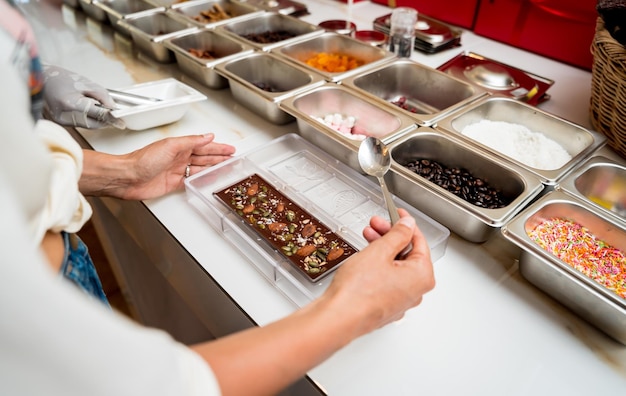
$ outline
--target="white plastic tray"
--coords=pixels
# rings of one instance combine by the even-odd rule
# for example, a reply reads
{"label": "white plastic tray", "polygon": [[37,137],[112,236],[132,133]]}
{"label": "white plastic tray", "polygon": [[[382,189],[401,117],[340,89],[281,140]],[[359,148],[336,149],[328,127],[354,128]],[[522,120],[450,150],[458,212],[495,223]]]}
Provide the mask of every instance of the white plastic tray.
{"label": "white plastic tray", "polygon": [[[303,306],[322,294],[332,279],[333,273],[318,282],[312,282],[304,277],[282,254],[261,241],[257,233],[212,194],[255,173],[260,175],[288,198],[321,221],[334,232],[359,250],[366,246],[367,242],[362,236],[362,231],[373,215],[389,218],[380,188],[376,183],[325,153],[296,134],[287,134],[246,154],[233,158],[186,179],[185,184],[189,201],[227,241],[239,249],[261,274],[297,306]],[[450,233],[449,230],[398,198],[394,197],[396,205],[409,211],[416,219],[430,246],[432,260],[436,261],[444,255]]]}
{"label": "white plastic tray", "polygon": [[118,109],[111,111],[113,116],[125,121],[127,129],[134,130],[143,130],[175,122],[183,117],[193,102],[205,100],[206,96],[189,86],[173,78],[168,78],[162,80],[154,81],[116,89],[117,91],[129,93],[151,98],[155,98],[160,101],[151,102],[144,100],[135,102],[131,104],[120,101],[114,97],[118,105]]}

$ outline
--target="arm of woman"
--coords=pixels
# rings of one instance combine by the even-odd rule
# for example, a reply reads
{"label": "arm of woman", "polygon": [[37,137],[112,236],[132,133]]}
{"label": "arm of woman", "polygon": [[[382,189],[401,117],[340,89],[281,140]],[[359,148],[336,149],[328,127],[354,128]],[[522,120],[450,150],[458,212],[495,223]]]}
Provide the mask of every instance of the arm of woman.
{"label": "arm of woman", "polygon": [[[263,327],[251,329],[228,336],[212,342],[194,346],[194,350],[206,359],[218,379],[223,395],[252,394],[274,394],[302,376],[356,338],[401,318],[407,310],[419,304],[423,295],[434,287],[434,278],[430,252],[425,239],[417,227],[413,218],[404,210],[400,210],[402,218],[397,225],[391,227],[380,219],[372,221],[372,227],[380,234],[387,230],[366,248],[352,257],[338,269],[330,286],[321,297],[302,309],[283,319]],[[411,241],[414,247],[404,260],[395,260],[396,256]]]}
{"label": "arm of woman", "polygon": [[206,168],[221,162],[231,157],[236,150],[233,146],[214,142],[214,134],[204,134],[162,139],[130,153],[121,155],[115,155],[89,150],[84,150],[83,169],[79,183],[80,190],[84,195],[95,196],[107,196],[131,200],[139,200],[155,198],[166,194],[182,187],[187,167],[189,164],[189,174],[194,174]]}

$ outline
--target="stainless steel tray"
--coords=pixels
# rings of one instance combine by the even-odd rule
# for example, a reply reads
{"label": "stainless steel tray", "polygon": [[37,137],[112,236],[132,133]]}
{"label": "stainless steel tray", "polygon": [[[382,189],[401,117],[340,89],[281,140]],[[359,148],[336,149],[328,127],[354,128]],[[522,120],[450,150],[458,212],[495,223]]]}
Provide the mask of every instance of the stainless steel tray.
{"label": "stainless steel tray", "polygon": [[147,1],[141,0],[95,0],[93,3],[94,6],[100,8],[106,15],[112,27],[119,32],[127,36],[131,36],[130,32],[119,24],[118,22],[130,15],[160,11],[164,11],[165,7],[157,7]]}
{"label": "stainless steel tray", "polygon": [[[412,118],[420,125],[427,126],[434,124],[440,119],[487,95],[487,91],[437,70],[407,59],[396,59],[388,63],[344,79],[341,83],[363,93],[380,104],[402,110],[403,113]],[[404,104],[400,106],[401,100]]]}
{"label": "stainless steel tray", "polygon": [[320,75],[300,67],[270,53],[256,51],[246,56],[216,65],[216,71],[228,80],[234,98],[239,102],[257,114],[278,125],[293,122],[295,118],[280,107],[281,102],[292,96],[320,85],[325,82]]}
{"label": "stainless steel tray", "polygon": [[199,29],[196,27],[182,22],[169,16],[166,11],[158,11],[154,12],[133,14],[117,21],[119,25],[130,33],[133,41],[139,49],[158,62],[165,63],[175,62],[175,54],[165,46],[164,41],[169,38]]}
{"label": "stainless steel tray", "polygon": [[[358,160],[358,149],[364,136],[375,136],[387,145],[404,134],[415,129],[416,125],[409,117],[396,110],[379,106],[361,94],[340,84],[328,83],[299,94],[290,96],[281,101],[280,107],[296,118],[300,135],[346,164],[359,173],[363,173]],[[358,130],[360,136],[345,136],[320,120],[331,114],[339,114],[343,117],[353,116],[356,120],[354,129]]]}
{"label": "stainless steel tray", "polygon": [[[389,147],[392,159],[391,171],[389,175],[389,184],[391,191],[468,241],[479,243],[485,242],[498,230],[534,199],[542,193],[544,188],[540,180],[534,175],[514,165],[502,161],[486,152],[466,145],[463,141],[439,132],[435,128],[421,127],[394,141]],[[406,165],[417,159],[424,159],[428,161],[435,161],[449,168],[464,169],[474,177],[480,179],[499,191],[510,202],[501,208],[490,208],[478,206],[408,169]]]}
{"label": "stainless steel tray", "polygon": [[[207,28],[195,31],[191,31],[168,39],[163,42],[166,47],[174,53],[178,65],[182,71],[212,89],[220,89],[228,87],[228,80],[216,71],[216,66],[221,63],[229,61],[252,53],[254,49],[238,41]],[[206,59],[192,54],[190,50],[202,51],[206,51],[213,55],[214,59]]]}
{"label": "stainless steel tray", "polygon": [[[324,32],[323,34],[293,43],[283,45],[270,50],[284,58],[301,66],[312,70],[323,75],[326,80],[330,82],[339,82],[348,77],[360,73],[388,62],[396,58],[393,53],[347,36],[331,32]],[[319,53],[338,54],[350,56],[363,62],[362,65],[351,70],[332,72],[321,70],[308,65],[307,61]]]}
{"label": "stainless steel tray", "polygon": [[557,190],[563,191],[593,206],[599,210],[604,211],[626,225],[626,166],[615,162],[605,157],[599,155],[593,156],[584,162],[556,186]]}
{"label": "stainless steel tray", "polygon": [[[235,21],[253,17],[262,14],[264,11],[249,4],[233,2],[225,0],[191,0],[173,4],[167,11],[169,15],[186,23],[203,28],[214,28],[221,25]],[[208,11],[213,9],[213,7],[219,7],[231,17],[214,21],[200,21],[197,19],[202,12]]]}
{"label": "stainless steel tray", "polygon": [[530,282],[557,300],[577,314],[622,344],[626,344],[626,301],[611,291],[546,251],[530,238],[528,234],[540,221],[554,217],[569,219],[587,228],[596,237],[626,253],[626,230],[611,217],[584,202],[561,191],[551,191],[527,208],[501,229],[502,235],[522,249],[519,265],[521,275]]}
{"label": "stainless steel tray", "polygon": [[[493,95],[479,100],[469,105],[457,112],[441,119],[437,124],[438,128],[444,132],[453,134],[470,144],[497,155],[505,161],[511,162],[539,176],[545,185],[552,187],[556,184],[586,158],[603,146],[606,142],[606,137],[594,131],[587,129],[527,104],[507,97]],[[501,152],[462,134],[465,127],[483,120],[498,121],[521,125],[536,133],[540,133],[560,145],[571,156],[570,160],[558,167],[550,169],[542,169],[536,168],[506,155]]]}
{"label": "stainless steel tray", "polygon": [[[317,26],[293,17],[277,13],[268,12],[243,20],[236,20],[218,26],[217,29],[250,46],[263,51],[269,51],[274,48],[303,40],[322,34],[324,30]],[[250,40],[245,36],[252,35],[259,35],[267,33],[285,32],[294,36],[277,41],[267,42],[259,42]]]}

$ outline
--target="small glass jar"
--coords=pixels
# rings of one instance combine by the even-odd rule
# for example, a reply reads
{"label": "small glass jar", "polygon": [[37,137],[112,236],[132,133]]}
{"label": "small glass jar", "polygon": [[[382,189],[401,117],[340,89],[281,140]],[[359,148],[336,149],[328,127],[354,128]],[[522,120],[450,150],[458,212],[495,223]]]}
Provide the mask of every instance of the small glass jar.
{"label": "small glass jar", "polygon": [[353,36],[356,29],[356,24],[347,20],[329,20],[318,23],[318,26],[325,29],[326,31],[330,31],[349,36]]}
{"label": "small glass jar", "polygon": [[391,17],[389,40],[389,51],[394,53],[399,57],[410,57],[414,48],[415,38],[415,25],[416,27],[418,13],[415,9],[408,7],[398,7],[393,10]]}

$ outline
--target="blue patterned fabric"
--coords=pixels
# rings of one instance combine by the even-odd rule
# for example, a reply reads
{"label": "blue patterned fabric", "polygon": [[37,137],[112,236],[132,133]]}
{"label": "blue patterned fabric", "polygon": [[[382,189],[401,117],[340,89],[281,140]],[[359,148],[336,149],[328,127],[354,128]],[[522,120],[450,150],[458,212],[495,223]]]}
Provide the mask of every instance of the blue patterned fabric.
{"label": "blue patterned fabric", "polygon": [[65,248],[65,255],[63,263],[60,270],[60,274],[66,279],[70,281],[88,295],[100,301],[110,308],[110,305],[104,291],[95,267],[89,254],[87,246],[84,243],[76,234],[70,234],[62,231]]}

